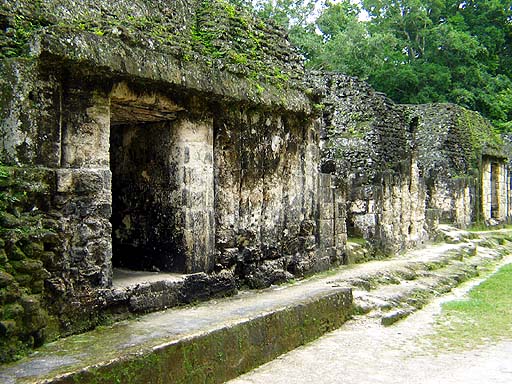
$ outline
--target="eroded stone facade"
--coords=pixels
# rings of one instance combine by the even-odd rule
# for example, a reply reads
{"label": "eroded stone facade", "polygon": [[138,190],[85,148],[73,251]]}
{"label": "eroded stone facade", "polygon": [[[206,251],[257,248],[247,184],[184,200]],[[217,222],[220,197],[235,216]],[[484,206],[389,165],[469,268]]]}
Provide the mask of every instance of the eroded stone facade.
{"label": "eroded stone facade", "polygon": [[322,137],[323,157],[322,169],[335,175],[338,188],[347,192],[347,232],[349,237],[361,237],[370,242],[378,254],[389,254],[421,244],[428,238],[426,227],[424,203],[426,189],[418,167],[416,141],[417,120],[410,118],[405,108],[394,103],[384,95],[376,92],[369,85],[354,78],[338,74],[313,73],[310,77],[311,83],[315,85],[322,107],[323,133]]}
{"label": "eroded stone facade", "polygon": [[418,118],[419,126],[417,134],[419,165],[427,186],[427,214],[430,219],[430,226],[434,227],[439,222],[454,224],[462,228],[468,227],[471,223],[482,222],[489,224],[503,223],[508,220],[510,209],[510,184],[506,150],[501,140],[494,132],[488,121],[476,113],[452,104],[431,104],[429,105],[407,106],[414,117]]}
{"label": "eroded stone facade", "polygon": [[[303,62],[280,29],[266,24],[221,0],[211,2],[184,0],[169,3],[151,0],[109,2],[94,0],[84,3],[48,0],[5,2],[0,5],[1,45],[0,68],[0,158],[3,164],[0,174],[0,261],[0,350],[8,361],[20,351],[62,335],[84,331],[105,321],[235,292],[241,286],[260,288],[347,262],[346,237],[362,237],[374,247],[369,258],[416,246],[426,241],[440,220],[464,226],[481,219],[494,224],[510,218],[510,183],[506,156],[490,136],[468,143],[470,120],[488,128],[484,119],[456,107],[444,105],[410,107],[397,105],[362,81],[339,74],[319,73],[304,74]],[[120,270],[175,273],[174,278],[131,285],[115,285]],[[12,40],[17,34],[27,41]],[[428,154],[448,154],[431,158]]]}

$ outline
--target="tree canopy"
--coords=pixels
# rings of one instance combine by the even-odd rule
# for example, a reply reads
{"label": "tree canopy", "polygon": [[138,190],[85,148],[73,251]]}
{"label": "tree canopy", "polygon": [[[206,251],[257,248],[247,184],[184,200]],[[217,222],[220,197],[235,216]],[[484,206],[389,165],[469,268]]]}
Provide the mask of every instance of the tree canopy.
{"label": "tree canopy", "polygon": [[362,0],[358,2],[347,0],[330,1],[296,0],[230,0],[241,5],[252,7],[260,17],[271,19],[288,30],[291,41],[302,51],[308,67],[342,72],[368,81],[374,88],[387,94],[397,103],[410,103],[452,102],[477,111],[492,121],[502,131],[512,131],[512,0]]}

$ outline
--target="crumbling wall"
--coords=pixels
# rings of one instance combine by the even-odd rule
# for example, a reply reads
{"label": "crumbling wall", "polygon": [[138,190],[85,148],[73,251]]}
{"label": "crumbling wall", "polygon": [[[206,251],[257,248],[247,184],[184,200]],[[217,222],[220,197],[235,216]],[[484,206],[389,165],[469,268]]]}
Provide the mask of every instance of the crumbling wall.
{"label": "crumbling wall", "polygon": [[[18,0],[0,3],[0,161],[10,167],[0,169],[0,351],[6,360],[51,338],[89,329],[106,320],[235,292],[237,286],[263,287],[347,261],[345,254],[346,235],[365,237],[378,253],[391,253],[422,243],[427,237],[426,207],[463,226],[482,209],[471,210],[482,195],[489,196],[491,218],[502,219],[512,208],[501,203],[510,193],[504,158],[486,125],[465,110],[450,115],[447,125],[428,120],[434,105],[413,110],[393,103],[363,82],[338,74],[313,73],[305,79],[302,60],[280,29],[259,20],[223,0],[127,1]],[[191,273],[177,280],[119,288],[113,287],[113,267]],[[479,183],[465,178],[485,155],[490,161]],[[450,151],[438,161],[427,154]],[[448,172],[437,177],[438,168]]]}
{"label": "crumbling wall", "polygon": [[[504,221],[508,204],[504,163],[505,156],[502,149],[502,142],[489,123],[477,113],[452,104],[428,104],[428,105],[407,106],[412,114],[417,117],[419,122],[417,134],[419,165],[428,186],[427,208],[433,227],[439,222],[455,224],[463,228],[474,222],[488,221],[493,217],[491,205],[494,200],[496,222]],[[491,165],[494,164],[495,174],[493,179]]]}
{"label": "crumbling wall", "polygon": [[438,223],[453,224],[461,228],[467,228],[472,222],[475,213],[474,211],[476,196],[475,180],[469,177],[464,178],[444,179],[440,178],[436,180],[434,185],[428,185],[427,208],[427,213],[432,220],[430,224],[431,230],[435,230]]}
{"label": "crumbling wall", "polygon": [[[38,61],[18,58],[2,61],[2,97],[5,101],[0,106],[1,126],[3,141],[2,162],[9,165],[9,174],[13,175],[4,193],[14,193],[15,204],[5,207],[5,215],[16,215],[19,227],[15,228],[5,222],[2,227],[8,261],[3,268],[11,277],[7,286],[2,287],[3,293],[18,292],[17,296],[8,294],[2,305],[4,309],[10,306],[17,310],[3,312],[2,326],[6,337],[5,356],[9,360],[26,347],[36,346],[44,340],[66,332],[88,329],[97,322],[98,314],[90,310],[97,305],[94,291],[106,287],[111,283],[110,244],[104,237],[110,233],[110,172],[108,168],[108,100],[100,88],[94,91],[83,84],[76,88],[71,81],[64,87],[59,73],[50,74],[41,70]],[[106,136],[107,146],[101,145]],[[30,320],[35,315],[38,320]],[[107,118],[102,117],[106,110]]]}
{"label": "crumbling wall", "polygon": [[[310,108],[300,82],[304,71],[301,57],[287,39],[284,31],[276,26],[257,19],[246,11],[237,8],[225,1],[179,0],[171,3],[152,0],[106,2],[102,0],[90,0],[86,2],[47,0],[35,2],[22,0],[14,2],[1,2],[0,7],[1,36],[0,43],[0,58],[20,57],[49,59],[53,70],[56,62],[77,62],[95,67],[95,74],[130,76],[179,86],[191,90],[215,94],[219,97],[250,101],[259,104],[297,110]],[[87,67],[81,66],[74,69],[75,73],[82,72],[87,77]]]}
{"label": "crumbling wall", "polygon": [[[34,172],[43,180],[48,180],[44,203],[26,198],[54,233],[52,244],[29,238],[41,252],[24,251],[24,244],[6,242],[6,257],[20,257],[18,249],[35,260],[32,276],[20,285],[16,276],[29,274],[15,263],[6,267],[1,292],[20,292],[2,300],[2,306],[28,310],[3,312],[0,329],[10,342],[8,359],[20,351],[20,342],[29,348],[55,336],[84,331],[111,317],[115,318],[234,292],[238,283],[259,288],[338,263],[343,258],[344,226],[343,196],[332,188],[330,175],[319,175],[318,126],[302,84],[303,62],[280,29],[263,23],[222,0],[212,2],[189,0],[171,2],[140,0],[131,3],[94,0],[83,2],[46,0],[38,2],[21,1],[0,3],[0,101],[1,162],[24,172]],[[117,289],[112,286],[113,266],[192,273],[178,281]],[[30,309],[26,296],[38,295]]]}
{"label": "crumbling wall", "polygon": [[322,169],[336,175],[339,188],[347,191],[347,230],[349,236],[362,237],[374,245],[377,252],[388,254],[423,242],[427,237],[425,229],[425,188],[418,169],[415,139],[416,121],[409,118],[403,107],[396,105],[383,95],[376,92],[367,84],[354,78],[338,74],[324,74],[314,73],[311,80],[319,92],[318,99],[318,106],[323,112],[324,131],[322,135],[323,145],[323,162]]}
{"label": "crumbling wall", "polygon": [[[335,227],[325,225],[324,218],[333,219],[325,211],[334,212],[330,184],[323,191],[322,186],[331,175],[322,176],[318,174],[319,154],[317,125],[310,117],[233,107],[218,109],[219,113],[215,116],[216,210],[216,242],[219,264],[223,267],[236,266],[236,270],[250,286],[259,287],[286,280],[294,275],[301,275],[309,271],[324,269],[340,260],[337,256],[332,242]],[[324,207],[321,194],[326,194],[327,203],[319,214],[319,206]]]}
{"label": "crumbling wall", "polygon": [[43,214],[54,187],[54,175],[43,170],[25,170],[14,167],[0,166],[0,349],[0,363],[12,360],[30,348],[39,346],[54,329],[55,321],[49,315],[48,306],[52,304],[45,300],[48,289],[57,288],[53,283],[52,274],[57,266],[56,260],[60,246],[58,231],[60,226],[58,220]]}

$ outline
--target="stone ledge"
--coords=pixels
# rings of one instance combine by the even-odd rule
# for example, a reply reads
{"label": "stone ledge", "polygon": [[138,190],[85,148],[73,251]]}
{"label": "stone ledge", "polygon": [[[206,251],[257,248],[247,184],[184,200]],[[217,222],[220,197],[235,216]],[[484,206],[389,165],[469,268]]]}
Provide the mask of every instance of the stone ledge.
{"label": "stone ledge", "polygon": [[79,66],[78,71],[84,71],[89,67],[91,73],[122,77],[131,76],[140,80],[153,81],[173,85],[191,91],[202,92],[222,97],[228,101],[242,102],[307,114],[312,112],[310,101],[303,90],[284,84],[280,87],[215,68],[202,60],[188,61],[177,58],[170,54],[130,46],[113,38],[99,37],[89,32],[67,31],[54,27],[49,32],[39,34],[32,43],[31,56],[55,63],[61,61]]}
{"label": "stone ledge", "polygon": [[333,287],[325,283],[308,287],[301,284],[283,289],[272,289],[257,293],[251,292],[241,294],[236,297],[203,304],[194,307],[166,311],[119,323],[84,334],[70,337],[45,346],[30,357],[17,363],[8,365],[0,369],[0,379],[7,384],[24,383],[150,383],[222,383],[341,326],[352,315],[352,295],[350,289]]}
{"label": "stone ledge", "polygon": [[367,289],[366,295],[374,297],[367,315],[380,317],[387,326],[420,308],[432,297],[448,291],[466,278],[474,275],[479,268],[498,259],[512,248],[512,232],[508,230],[483,233],[476,239],[474,234],[453,230],[464,238],[457,244],[435,245],[380,261],[341,267],[336,270],[288,285],[257,291],[242,292],[233,297],[215,300],[191,307],[174,309],[151,314],[45,345],[28,358],[0,368],[0,381],[9,384],[34,383],[158,383],[221,383],[339,327],[358,310],[361,314],[361,291]]}

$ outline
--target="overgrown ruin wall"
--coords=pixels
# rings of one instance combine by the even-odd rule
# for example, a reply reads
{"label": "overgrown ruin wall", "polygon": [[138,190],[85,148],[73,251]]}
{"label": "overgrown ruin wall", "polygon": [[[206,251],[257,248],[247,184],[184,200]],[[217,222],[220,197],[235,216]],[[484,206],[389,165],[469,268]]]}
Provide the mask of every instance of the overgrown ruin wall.
{"label": "overgrown ruin wall", "polygon": [[[263,287],[341,263],[345,236],[343,196],[332,188],[330,175],[320,174],[319,123],[297,79],[302,75],[302,63],[281,32],[222,2],[183,1],[166,8],[161,2],[141,0],[132,5],[91,1],[86,3],[44,1],[34,5],[28,2],[3,3],[0,12],[3,36],[0,84],[3,93],[0,108],[2,142],[1,161],[7,166],[8,184],[27,192],[24,210],[6,205],[3,236],[6,256],[2,269],[0,328],[4,337],[1,346],[3,359],[13,359],[19,351],[60,335],[83,331],[109,318],[121,318],[128,313],[153,310],[235,291],[237,286]],[[191,274],[177,281],[118,289],[112,285],[114,267]],[[52,235],[50,243],[31,235],[19,238],[9,217],[40,215],[40,227]],[[30,185],[13,181],[19,169],[34,176]],[[40,180],[45,181],[41,199],[32,198]]]}
{"label": "overgrown ruin wall", "polygon": [[508,167],[502,141],[494,132],[490,124],[477,113],[452,104],[429,104],[427,105],[407,106],[411,114],[418,118],[419,126],[417,136],[419,166],[427,186],[427,214],[433,227],[437,222],[452,223],[464,228],[475,222],[491,222],[498,223],[506,221],[509,209],[508,188]]}
{"label": "overgrown ruin wall", "polygon": [[[364,237],[374,248],[373,256],[392,253],[423,243],[440,219],[466,226],[481,216],[490,223],[507,220],[511,211],[508,165],[492,135],[463,141],[483,123],[464,109],[452,114],[445,105],[410,107],[397,105],[362,81],[339,74],[313,73],[305,76],[302,60],[280,29],[266,24],[225,1],[182,0],[173,2],[145,0],[109,2],[90,0],[84,2],[44,0],[0,3],[0,245],[0,354],[3,361],[15,359],[19,353],[57,337],[89,329],[103,322],[234,292],[243,285],[258,289],[346,262],[346,236]],[[176,279],[120,287],[114,284],[114,269],[175,273]],[[437,160],[425,155],[437,152],[450,154]]]}
{"label": "overgrown ruin wall", "polygon": [[327,74],[317,73],[312,75],[311,80],[319,94],[323,118],[323,170],[331,172],[335,175],[340,189],[347,191],[347,230],[349,236],[362,237],[371,243],[378,253],[390,254],[422,243],[427,239],[424,204],[425,198],[425,186],[419,172],[417,161],[416,138],[417,120],[410,118],[403,107],[395,104],[383,95],[376,92],[367,84],[356,79],[339,74]]}

